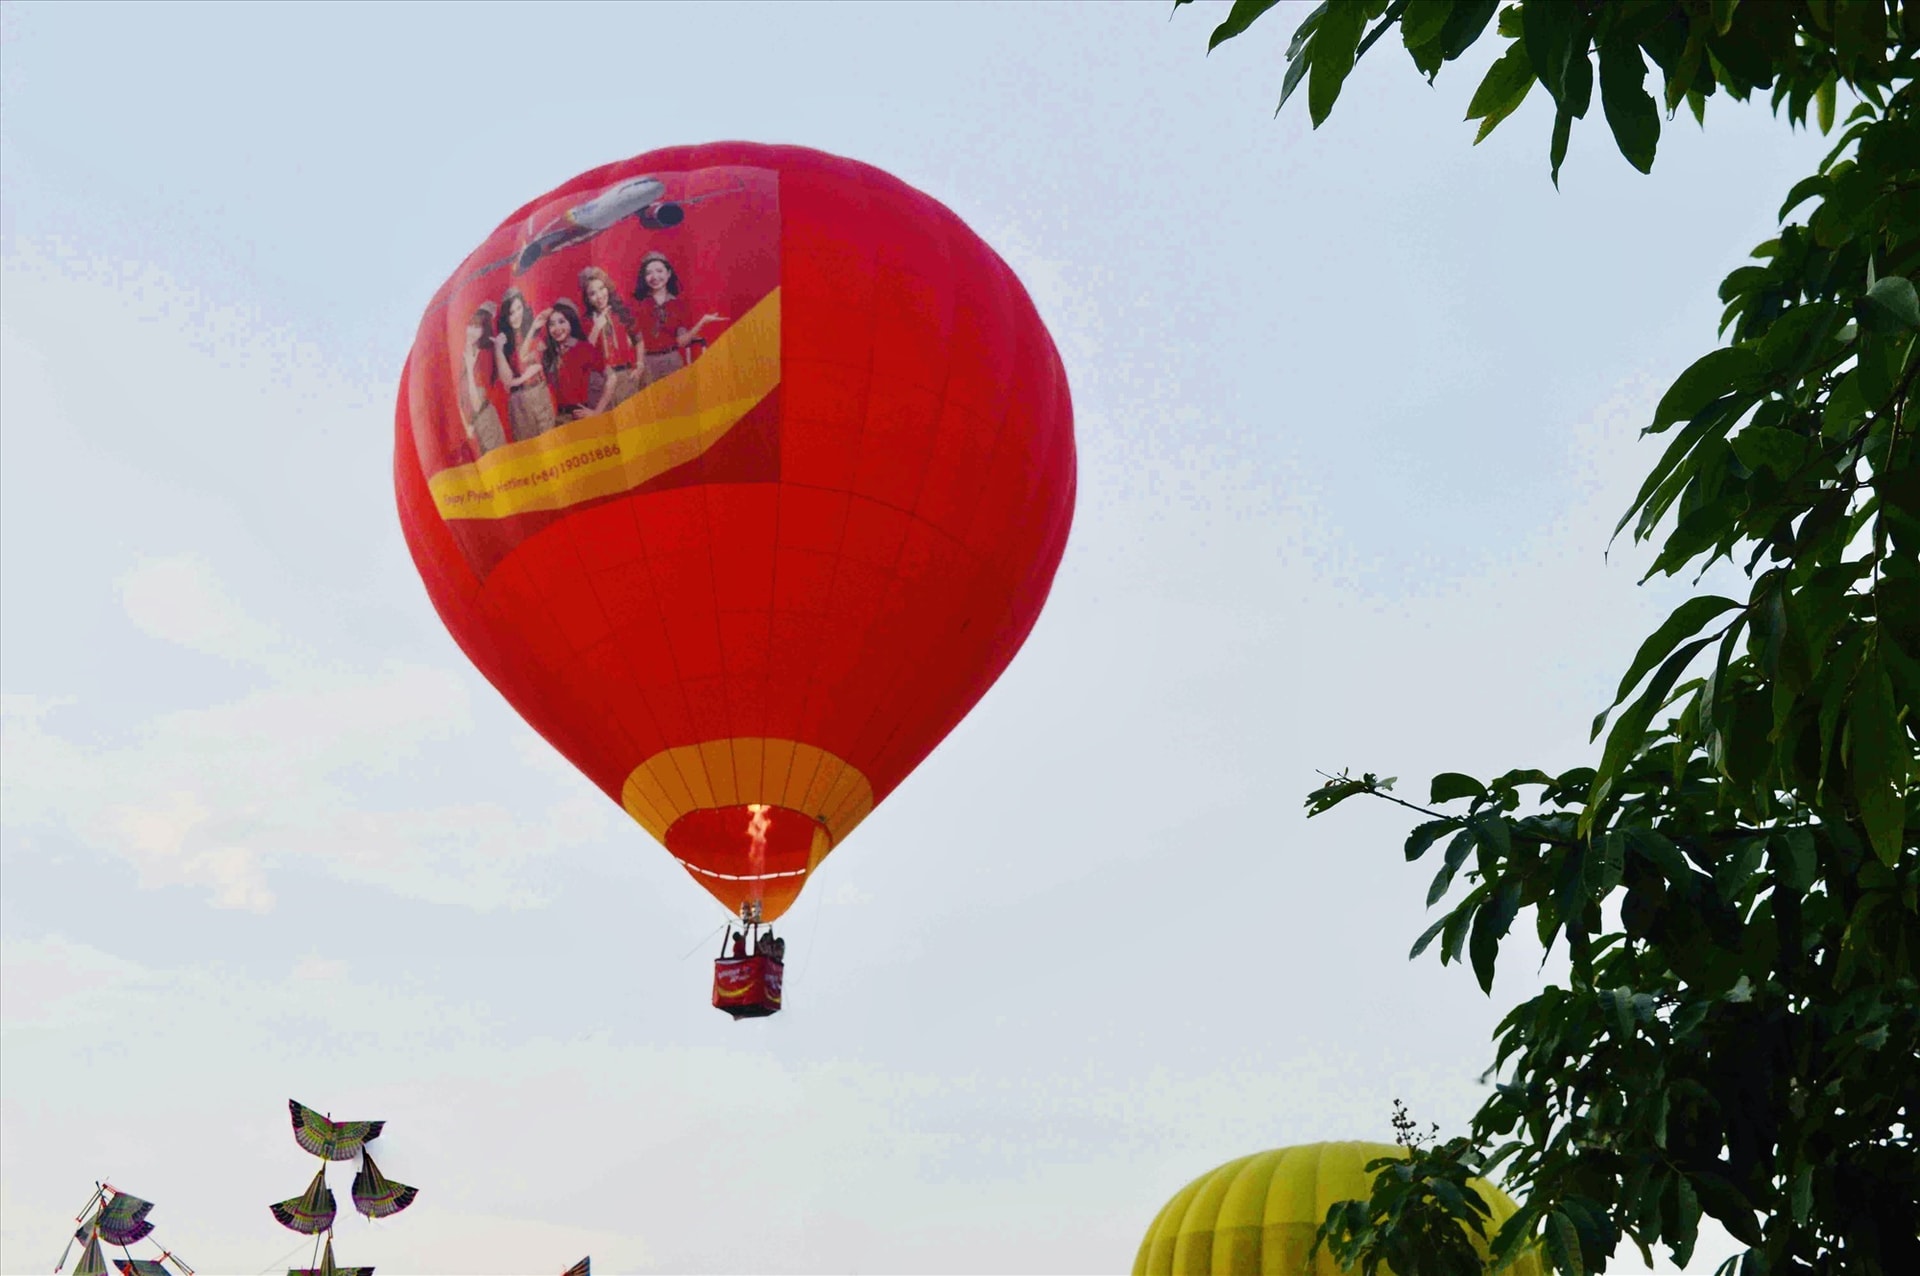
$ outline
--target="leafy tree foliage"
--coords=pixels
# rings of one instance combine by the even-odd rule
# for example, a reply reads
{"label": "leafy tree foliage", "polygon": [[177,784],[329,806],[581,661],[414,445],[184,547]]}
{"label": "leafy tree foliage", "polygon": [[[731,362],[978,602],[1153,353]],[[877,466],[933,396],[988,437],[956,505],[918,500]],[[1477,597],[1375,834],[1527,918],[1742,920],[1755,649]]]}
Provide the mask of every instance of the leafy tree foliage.
{"label": "leafy tree foliage", "polygon": [[[1358,794],[1399,802],[1425,815],[1404,844],[1409,862],[1439,851],[1429,902],[1446,910],[1412,947],[1467,964],[1490,992],[1499,946],[1526,914],[1543,945],[1566,944],[1571,977],[1515,1008],[1497,1029],[1496,1087],[1464,1139],[1417,1151],[1406,1172],[1330,1212],[1321,1237],[1344,1263],[1390,1262],[1402,1274],[1477,1270],[1479,1258],[1419,1239],[1475,1223],[1449,1192],[1469,1171],[1504,1174],[1525,1205],[1491,1242],[1495,1264],[1538,1245],[1562,1273],[1600,1272],[1623,1237],[1689,1261],[1704,1213],[1750,1248],[1727,1265],[1743,1273],[1919,1272],[1920,924],[1920,585],[1920,352],[1920,132],[1912,73],[1920,56],[1920,0],[1514,0],[1329,0],[1304,15],[1288,47],[1281,103],[1304,81],[1313,124],[1325,120],[1358,58],[1393,33],[1429,79],[1492,30],[1507,44],[1474,93],[1468,114],[1481,140],[1538,87],[1555,105],[1548,161],[1554,181],[1595,95],[1618,149],[1639,170],[1651,169],[1662,125],[1684,103],[1702,124],[1710,97],[1764,94],[1790,124],[1842,130],[1825,162],[1786,196],[1780,230],[1722,283],[1724,345],[1695,360],[1665,394],[1646,429],[1666,445],[1617,529],[1659,546],[1649,577],[1735,562],[1750,583],[1745,596],[1688,599],[1640,646],[1595,729],[1597,764],[1556,775],[1523,767],[1486,781],[1453,772],[1433,778],[1426,805],[1394,797],[1390,778],[1337,776],[1307,798],[1312,816]],[[1237,0],[1209,47],[1243,33],[1275,0]],[[1843,87],[1857,106],[1837,122]]]}

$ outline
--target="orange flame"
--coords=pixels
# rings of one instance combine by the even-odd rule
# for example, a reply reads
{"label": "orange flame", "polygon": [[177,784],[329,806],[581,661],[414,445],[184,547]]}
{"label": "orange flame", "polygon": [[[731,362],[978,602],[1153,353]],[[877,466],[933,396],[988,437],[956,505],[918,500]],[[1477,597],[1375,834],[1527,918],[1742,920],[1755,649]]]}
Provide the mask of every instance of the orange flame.
{"label": "orange flame", "polygon": [[765,874],[766,837],[771,824],[770,806],[765,804],[750,804],[748,808],[750,815],[747,830],[750,841],[749,861],[751,874],[756,878]]}

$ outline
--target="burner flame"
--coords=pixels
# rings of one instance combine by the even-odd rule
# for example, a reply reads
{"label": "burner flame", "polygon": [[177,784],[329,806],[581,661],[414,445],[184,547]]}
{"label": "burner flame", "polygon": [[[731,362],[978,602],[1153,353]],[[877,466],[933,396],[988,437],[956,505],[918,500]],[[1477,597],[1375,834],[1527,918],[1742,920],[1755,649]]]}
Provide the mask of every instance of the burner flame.
{"label": "burner flame", "polygon": [[766,837],[771,824],[770,806],[765,804],[749,804],[750,819],[747,826],[747,833],[750,840],[749,857],[751,875],[758,877],[765,874]]}

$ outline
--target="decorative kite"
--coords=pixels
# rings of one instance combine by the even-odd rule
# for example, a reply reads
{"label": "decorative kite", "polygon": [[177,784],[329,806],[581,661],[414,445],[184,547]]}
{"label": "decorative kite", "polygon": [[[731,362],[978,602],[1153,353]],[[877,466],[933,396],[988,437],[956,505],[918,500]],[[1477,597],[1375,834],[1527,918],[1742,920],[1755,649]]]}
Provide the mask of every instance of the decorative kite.
{"label": "decorative kite", "polygon": [[326,1181],[326,1170],[323,1164],[305,1192],[299,1196],[269,1206],[275,1218],[284,1226],[302,1234],[317,1235],[330,1229],[335,1219],[337,1210],[334,1196]]}
{"label": "decorative kite", "polygon": [[316,1111],[290,1099],[289,1106],[295,1139],[303,1150],[328,1160],[347,1161],[354,1159],[360,1152],[363,1144],[378,1137],[384,1126],[384,1121],[336,1122]]}
{"label": "decorative kite", "polygon": [[62,1271],[75,1242],[84,1246],[73,1276],[109,1276],[102,1244],[123,1249],[144,1239],[161,1251],[159,1260],[126,1257],[112,1260],[115,1267],[129,1276],[171,1276],[164,1264],[169,1261],[185,1276],[194,1276],[190,1267],[151,1238],[155,1226],[147,1217],[154,1203],[115,1188],[111,1183],[99,1182],[76,1218],[80,1224],[55,1270]]}
{"label": "decorative kite", "polygon": [[1063,554],[1075,504],[1076,458],[1070,396],[1061,359],[1032,301],[1008,265],[946,206],[878,169],[804,148],[731,142],[664,149],[586,172],[512,214],[464,261],[428,306],[401,377],[393,471],[402,530],[433,605],[461,648],[510,705],[669,852],[729,913],[760,924],[778,920],[822,862],[958,724],[1007,667],[1036,622]]}
{"label": "decorative kite", "polygon": [[289,1269],[288,1276],[374,1276],[375,1269],[371,1267],[341,1267],[335,1265],[330,1236],[326,1241],[320,1266],[316,1268],[300,1269]]}
{"label": "decorative kite", "polygon": [[109,1270],[101,1250],[100,1236],[97,1229],[89,1229],[82,1254],[72,1276],[109,1276]]}
{"label": "decorative kite", "polygon": [[417,1188],[387,1179],[379,1170],[368,1151],[363,1150],[362,1166],[355,1178],[352,1189],[352,1197],[356,1210],[369,1219],[385,1218],[398,1213],[412,1204],[417,1194]]}
{"label": "decorative kite", "polygon": [[591,1259],[588,1255],[565,1271],[561,1276],[591,1276]]}
{"label": "decorative kite", "polygon": [[385,1178],[364,1145],[382,1134],[384,1121],[335,1122],[329,1117],[289,1099],[295,1136],[303,1149],[321,1158],[320,1166],[305,1194],[269,1207],[278,1221],[296,1232],[325,1237],[320,1268],[290,1270],[289,1276],[372,1276],[372,1267],[337,1267],[333,1259],[332,1238],[336,1212],[335,1198],[325,1179],[329,1162],[362,1158],[352,1186],[352,1199],[356,1210],[371,1220],[393,1216],[411,1205],[417,1196],[417,1188]]}
{"label": "decorative kite", "polygon": [[124,1192],[102,1193],[103,1199],[93,1215],[76,1233],[76,1239],[85,1240],[89,1231],[97,1226],[102,1243],[124,1247],[145,1238],[154,1230],[154,1224],[145,1218],[153,1207],[153,1203]]}

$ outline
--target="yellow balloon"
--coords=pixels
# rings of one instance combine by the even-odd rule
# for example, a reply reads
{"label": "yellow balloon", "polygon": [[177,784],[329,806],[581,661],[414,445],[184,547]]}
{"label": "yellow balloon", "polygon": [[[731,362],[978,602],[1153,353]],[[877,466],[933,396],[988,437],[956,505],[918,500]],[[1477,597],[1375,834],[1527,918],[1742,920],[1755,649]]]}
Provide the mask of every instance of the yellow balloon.
{"label": "yellow balloon", "polygon": [[[1341,1276],[1340,1269],[1324,1247],[1309,1268],[1307,1260],[1317,1229],[1334,1201],[1368,1197],[1372,1178],[1362,1167],[1377,1158],[1406,1155],[1397,1145],[1362,1142],[1329,1142],[1265,1151],[1230,1162],[1189,1183],[1162,1208],[1143,1240],[1133,1267],[1134,1276]],[[1492,1209],[1487,1231],[1490,1237],[1517,1208],[1511,1198],[1488,1182],[1476,1179],[1471,1184]],[[1538,1254],[1525,1253],[1507,1269],[1514,1276],[1545,1276]]]}

